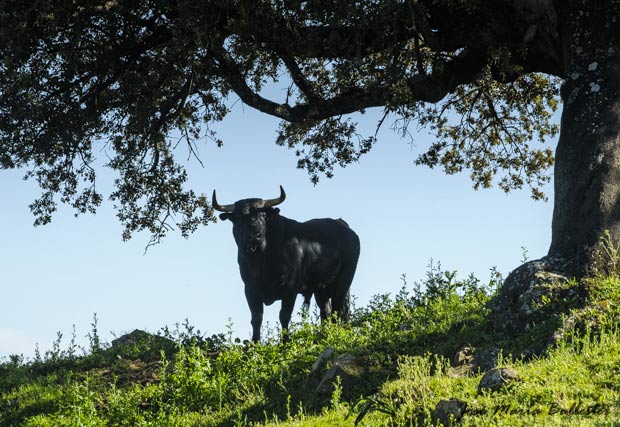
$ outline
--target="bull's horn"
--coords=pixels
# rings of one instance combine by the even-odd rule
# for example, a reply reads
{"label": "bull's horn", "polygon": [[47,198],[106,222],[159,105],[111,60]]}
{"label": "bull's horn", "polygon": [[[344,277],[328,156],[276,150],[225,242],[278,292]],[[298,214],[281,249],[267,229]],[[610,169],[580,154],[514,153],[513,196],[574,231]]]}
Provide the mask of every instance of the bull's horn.
{"label": "bull's horn", "polygon": [[264,200],[264,205],[262,205],[266,208],[272,207],[280,204],[285,200],[286,196],[286,194],[282,186],[280,184],[280,195],[278,198],[272,199]]}
{"label": "bull's horn", "polygon": [[232,213],[234,209],[234,204],[228,205],[219,205],[216,198],[216,192],[214,189],[212,199],[212,205],[215,210],[222,212]]}

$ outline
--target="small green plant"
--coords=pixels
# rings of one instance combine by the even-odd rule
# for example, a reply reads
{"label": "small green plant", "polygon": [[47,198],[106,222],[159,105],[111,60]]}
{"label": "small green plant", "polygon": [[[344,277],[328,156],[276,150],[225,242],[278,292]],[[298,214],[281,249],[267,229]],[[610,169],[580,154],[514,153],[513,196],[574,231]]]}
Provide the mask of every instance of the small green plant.
{"label": "small green plant", "polygon": [[447,378],[445,374],[449,368],[446,359],[428,354],[424,356],[410,356],[402,357],[398,363],[398,379],[384,384],[380,392],[368,398],[362,400],[357,406],[358,414],[355,421],[356,426],[370,414],[377,412],[387,416],[389,426],[422,425],[430,421],[433,405],[442,392],[449,393],[449,389],[445,385]]}
{"label": "small green plant", "polygon": [[[397,399],[390,399],[379,394],[375,394],[360,401],[354,408],[357,412],[357,416],[354,422],[355,427],[362,422],[370,413],[377,412],[386,415],[390,421],[390,425],[394,424],[398,414],[402,405],[401,401]],[[347,417],[351,415],[354,411],[350,411]]]}
{"label": "small green plant", "polygon": [[91,353],[96,354],[102,350],[100,338],[98,334],[98,320],[97,313],[93,313],[93,319],[91,325],[91,331],[87,335],[90,345],[90,349]]}
{"label": "small green plant", "polygon": [[594,253],[594,275],[601,278],[606,277],[612,277],[616,278],[620,277],[620,242],[618,242],[613,239],[609,230],[605,230],[600,238],[598,247]]}
{"label": "small green plant", "polygon": [[332,391],[331,396],[330,404],[331,408],[336,409],[341,405],[343,388],[342,389],[341,378],[337,377]]}
{"label": "small green plant", "polygon": [[[452,271],[443,271],[438,263],[430,263],[428,274],[419,282],[408,283],[406,276],[401,277],[402,287],[396,295],[381,294],[351,312],[351,323],[321,322],[315,317],[291,324],[289,341],[281,343],[278,328],[267,329],[262,343],[242,343],[229,332],[208,337],[186,321],[171,331],[165,328],[156,335],[137,330],[109,345],[99,342],[95,316],[88,349],[78,356],[73,338],[64,349],[60,333],[50,350],[30,361],[16,355],[0,361],[0,426],[179,426],[199,427],[221,426],[311,427],[343,426],[392,427],[435,426],[434,410],[439,401],[456,398],[467,403],[467,410],[461,421],[463,426],[492,427],[543,425],[595,426],[608,425],[620,415],[620,356],[620,279],[612,277],[590,279],[586,304],[573,307],[565,297],[559,300],[571,307],[555,347],[535,359],[518,352],[532,347],[538,335],[536,327],[521,337],[494,334],[487,324],[487,303],[501,280],[495,269],[488,284],[471,276],[461,279]],[[447,363],[462,347],[498,348],[497,363],[516,368],[521,380],[505,389],[479,395],[477,389],[482,373],[461,374]],[[336,383],[330,394],[320,394],[317,384],[334,365],[313,369],[317,358],[330,346],[337,357],[346,353],[363,362],[359,377]],[[568,283],[558,291],[569,291],[578,283]],[[543,294],[541,301],[545,306],[554,303]],[[553,330],[546,330],[545,341]]]}
{"label": "small green plant", "polygon": [[524,264],[528,262],[529,260],[529,252],[525,246],[521,246],[521,263]]}

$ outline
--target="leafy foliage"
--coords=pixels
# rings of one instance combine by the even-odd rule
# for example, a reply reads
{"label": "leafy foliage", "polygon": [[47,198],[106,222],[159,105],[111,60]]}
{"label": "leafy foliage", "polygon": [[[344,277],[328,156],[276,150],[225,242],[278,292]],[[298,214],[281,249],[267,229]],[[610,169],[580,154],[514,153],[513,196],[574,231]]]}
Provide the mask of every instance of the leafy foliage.
{"label": "leafy foliage", "polygon": [[343,167],[350,163],[358,161],[361,156],[369,151],[375,141],[374,137],[365,138],[356,132],[356,125],[349,119],[331,118],[320,122],[282,123],[276,143],[296,150],[296,154],[299,158],[297,168],[306,169],[310,175],[313,183],[317,184],[320,176],[324,175],[329,178],[333,177],[335,164]]}
{"label": "leafy foliage", "polygon": [[[43,0],[35,6],[17,1],[4,2],[0,21],[0,167],[26,169],[26,178],[36,179],[43,193],[31,206],[37,224],[48,224],[60,201],[75,208],[76,215],[95,211],[107,195],[116,207],[125,240],[138,231],[147,230],[156,244],[175,224],[184,236],[215,219],[206,196],[186,187],[187,173],[182,157],[197,159],[198,145],[207,141],[222,144],[210,126],[226,117],[231,94],[258,110],[282,119],[277,143],[295,150],[300,168],[306,169],[315,184],[321,176],[332,177],[335,166],[347,166],[371,149],[376,137],[359,135],[352,114],[377,106],[396,120],[397,126],[405,134],[412,119],[434,132],[437,139],[418,159],[417,163],[443,167],[447,174],[469,170],[475,188],[490,186],[496,177],[502,190],[529,186],[537,199],[553,160],[550,150],[534,144],[556,135],[557,129],[550,124],[550,114],[557,106],[557,81],[552,76],[564,77],[555,48],[556,26],[539,11],[526,10],[520,5],[492,8],[484,2],[423,1],[413,2],[367,0],[352,2],[266,0],[146,2],[80,0],[61,4]],[[115,190],[104,196],[95,181],[101,166],[115,171]],[[274,85],[287,87],[284,99],[268,98],[264,89]]]}
{"label": "leafy foliage", "polygon": [[554,84],[541,75],[529,75],[520,77],[510,84],[497,85],[488,74],[473,84],[461,86],[451,94],[445,102],[422,109],[415,109],[410,112],[401,107],[402,120],[417,119],[421,126],[428,126],[436,132],[437,139],[425,153],[419,156],[417,163],[432,167],[441,166],[447,174],[453,174],[466,169],[471,171],[471,178],[475,189],[490,187],[495,176],[501,171],[504,175],[498,184],[505,192],[522,188],[524,184],[531,189],[533,198],[537,199],[545,197],[540,188],[551,180],[546,171],[553,165],[554,159],[551,149],[534,148],[530,146],[532,141],[544,141],[557,135],[560,127],[550,124],[551,113],[557,109],[558,83]]}
{"label": "leafy foliage", "polygon": [[600,277],[611,277],[616,278],[620,276],[620,243],[613,239],[609,230],[604,230],[599,239],[599,246],[594,250],[593,275]]}
{"label": "leafy foliage", "polygon": [[[486,305],[496,285],[497,275],[486,285],[472,277],[460,281],[454,272],[443,270],[439,264],[431,263],[425,279],[409,285],[403,276],[403,288],[396,296],[378,295],[366,306],[353,310],[351,324],[342,325],[305,320],[292,326],[290,342],[280,344],[278,331],[270,331],[262,344],[241,343],[229,333],[207,337],[186,322],[172,331],[166,329],[155,335],[134,332],[110,346],[97,340],[95,319],[90,342],[100,344],[77,355],[74,343],[62,350],[60,335],[52,350],[30,362],[16,355],[0,364],[0,424],[20,426],[161,426],[247,426],[252,425],[317,426],[340,425],[383,426],[432,425],[434,407],[439,400],[454,397],[469,402],[463,425],[489,426],[502,425],[603,425],[618,414],[619,389],[617,373],[620,338],[617,331],[619,314],[604,307],[620,306],[617,278],[599,278],[591,283],[589,304],[575,312],[577,323],[566,322],[563,338],[543,356],[533,359],[511,358],[532,343],[527,337],[499,336],[486,332]],[[515,367],[521,380],[504,391],[478,394],[477,387],[481,374],[454,377],[448,359],[464,346],[501,346],[500,365]],[[329,397],[315,392],[308,379],[314,363],[326,347],[363,358],[371,369],[354,385],[336,385]]]}

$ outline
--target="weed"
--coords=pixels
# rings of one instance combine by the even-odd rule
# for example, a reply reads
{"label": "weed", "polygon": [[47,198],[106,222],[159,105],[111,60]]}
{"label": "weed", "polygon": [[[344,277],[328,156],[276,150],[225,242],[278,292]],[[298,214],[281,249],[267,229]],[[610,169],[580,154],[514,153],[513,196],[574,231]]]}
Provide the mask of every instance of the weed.
{"label": "weed", "polygon": [[91,331],[86,335],[89,340],[90,346],[90,352],[94,354],[98,353],[102,350],[101,343],[98,333],[98,320],[97,313],[93,313],[93,320],[91,324]]}
{"label": "weed", "polygon": [[594,250],[593,262],[594,266],[593,269],[594,276],[601,278],[607,277],[616,278],[620,277],[620,242],[616,241],[613,239],[609,230],[605,230],[599,240],[599,246]]}
{"label": "weed", "polygon": [[[107,345],[99,341],[96,314],[89,337],[90,346],[79,355],[73,337],[65,350],[59,333],[51,350],[30,360],[15,355],[0,363],[0,425],[5,426],[260,426],[406,426],[433,425],[433,413],[438,402],[453,397],[467,402],[468,408],[461,422],[464,426],[607,425],[618,416],[620,404],[620,284],[616,277],[597,278],[588,283],[588,303],[566,319],[578,319],[583,328],[574,328],[543,356],[524,361],[501,356],[498,363],[516,368],[521,379],[509,388],[478,395],[477,388],[481,374],[457,378],[450,376],[449,359],[464,346],[495,346],[512,355],[549,336],[549,331],[532,330],[520,338],[489,334],[486,304],[502,279],[496,269],[491,269],[491,281],[484,283],[472,276],[460,279],[454,271],[444,271],[439,263],[431,262],[426,276],[419,282],[408,282],[406,275],[401,277],[402,287],[396,295],[375,295],[368,304],[352,310],[350,324],[321,323],[311,315],[291,325],[289,342],[281,343],[278,328],[266,328],[264,343],[242,343],[232,337],[232,324],[225,333],[207,337],[186,320],[171,330],[164,328],[158,334],[132,333],[133,340]],[[318,356],[328,347],[333,347],[337,355],[350,354],[365,362],[363,373],[353,381],[338,380],[330,395],[320,396],[308,376]],[[613,259],[613,250],[605,255]]]}
{"label": "weed", "polygon": [[524,264],[528,262],[529,260],[529,252],[525,246],[521,246],[521,264]]}

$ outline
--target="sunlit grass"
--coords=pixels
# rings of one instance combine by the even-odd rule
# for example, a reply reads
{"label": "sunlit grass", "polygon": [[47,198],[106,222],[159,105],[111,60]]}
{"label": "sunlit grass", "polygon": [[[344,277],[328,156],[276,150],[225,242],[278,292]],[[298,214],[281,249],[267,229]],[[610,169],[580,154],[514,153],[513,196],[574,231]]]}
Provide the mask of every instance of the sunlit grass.
{"label": "sunlit grass", "polygon": [[[512,359],[524,343],[542,350],[546,342],[543,334],[520,337],[493,335],[487,323],[487,304],[494,291],[494,283],[484,284],[472,277],[459,281],[454,274],[432,265],[423,283],[405,284],[398,295],[378,295],[366,306],[353,309],[351,324],[319,324],[313,316],[293,326],[290,342],[281,345],[278,331],[267,331],[265,342],[257,345],[235,341],[230,333],[206,337],[187,323],[174,331],[162,330],[157,335],[139,334],[130,342],[114,346],[99,343],[94,319],[90,346],[80,353],[71,342],[64,349],[59,336],[53,350],[28,361],[16,356],[0,363],[0,426],[344,426],[397,426],[434,425],[433,410],[441,399],[458,398],[468,404],[461,424],[465,426],[617,426],[620,418],[620,334],[619,330],[620,282],[610,277],[587,282],[590,297],[585,307],[567,314],[573,319],[557,346],[527,361]],[[456,351],[466,345],[483,348],[492,346],[501,348],[500,365],[516,369],[520,379],[498,392],[477,394],[482,373],[459,378],[450,374],[450,361]],[[316,384],[308,380],[313,364],[327,347],[333,347],[337,355],[350,354],[365,362],[364,374],[351,385],[337,384],[329,394],[316,393]]]}

